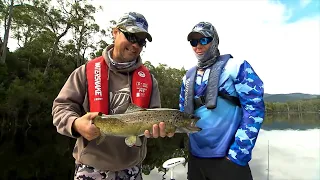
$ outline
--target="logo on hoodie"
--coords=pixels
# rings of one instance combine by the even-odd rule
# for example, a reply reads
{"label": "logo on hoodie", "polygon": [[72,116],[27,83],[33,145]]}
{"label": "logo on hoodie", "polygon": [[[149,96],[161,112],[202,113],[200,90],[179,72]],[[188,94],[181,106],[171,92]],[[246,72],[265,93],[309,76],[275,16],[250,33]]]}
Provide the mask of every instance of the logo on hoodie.
{"label": "logo on hoodie", "polygon": [[110,92],[110,109],[112,114],[118,114],[120,109],[123,109],[127,104],[128,106],[128,102],[130,99],[130,88],[126,87],[114,92]]}
{"label": "logo on hoodie", "polygon": [[141,71],[139,71],[138,74],[140,77],[145,77],[145,73]]}

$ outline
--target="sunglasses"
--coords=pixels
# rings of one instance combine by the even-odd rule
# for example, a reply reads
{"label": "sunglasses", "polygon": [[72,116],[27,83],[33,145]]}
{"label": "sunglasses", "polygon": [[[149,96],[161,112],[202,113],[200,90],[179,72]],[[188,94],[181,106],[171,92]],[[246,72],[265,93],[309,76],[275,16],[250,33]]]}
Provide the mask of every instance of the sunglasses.
{"label": "sunglasses", "polygon": [[202,45],[206,45],[210,43],[213,39],[212,37],[204,37],[198,40],[195,39],[191,40],[190,41],[191,46],[196,47],[198,44],[199,43]]}
{"label": "sunglasses", "polygon": [[123,33],[126,39],[130,42],[134,44],[135,43],[136,43],[141,47],[145,46],[146,45],[146,41],[145,39],[141,39],[136,36],[135,34],[131,33],[125,32],[119,29],[119,31]]}

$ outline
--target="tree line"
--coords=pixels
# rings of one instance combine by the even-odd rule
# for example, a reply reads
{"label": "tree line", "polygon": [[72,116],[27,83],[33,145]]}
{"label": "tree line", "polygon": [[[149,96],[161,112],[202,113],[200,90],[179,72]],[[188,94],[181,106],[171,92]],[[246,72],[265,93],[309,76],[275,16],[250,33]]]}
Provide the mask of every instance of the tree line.
{"label": "tree line", "polygon": [[268,102],[266,102],[266,111],[270,113],[283,112],[292,112],[303,113],[316,112],[320,112],[320,96],[316,97],[318,98],[300,100],[285,102],[287,103],[272,102],[274,103]]}

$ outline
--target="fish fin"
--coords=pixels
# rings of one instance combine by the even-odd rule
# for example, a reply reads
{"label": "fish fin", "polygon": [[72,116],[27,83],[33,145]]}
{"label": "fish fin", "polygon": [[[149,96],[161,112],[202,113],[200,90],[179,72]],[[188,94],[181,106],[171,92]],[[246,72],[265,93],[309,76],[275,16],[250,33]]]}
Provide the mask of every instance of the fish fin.
{"label": "fish fin", "polygon": [[125,138],[125,142],[127,146],[132,147],[134,144],[135,146],[136,140],[136,136],[130,136]]}
{"label": "fish fin", "polygon": [[130,113],[138,111],[143,111],[147,109],[143,108],[131,103],[129,103],[127,110],[126,109],[125,113]]}
{"label": "fish fin", "polygon": [[99,145],[105,140],[106,136],[106,134],[105,133],[101,133],[97,140],[96,139],[96,144]]}
{"label": "fish fin", "polygon": [[187,128],[183,127],[181,127],[177,126],[176,132],[179,133],[189,133],[190,132]]}
{"label": "fish fin", "polygon": [[136,136],[136,142],[135,146],[142,146],[142,142],[140,138],[141,137]]}
{"label": "fish fin", "polygon": [[126,137],[125,140],[126,145],[130,147],[135,146],[141,146],[142,144],[141,139],[137,136],[128,136],[130,137]]}

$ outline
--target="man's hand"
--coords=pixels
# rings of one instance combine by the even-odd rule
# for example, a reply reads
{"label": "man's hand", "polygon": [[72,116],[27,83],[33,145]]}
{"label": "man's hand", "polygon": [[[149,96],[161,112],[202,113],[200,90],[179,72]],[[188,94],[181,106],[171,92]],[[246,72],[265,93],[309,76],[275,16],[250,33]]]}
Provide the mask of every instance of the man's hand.
{"label": "man's hand", "polygon": [[167,137],[165,136],[171,137],[175,134],[174,133],[170,133],[166,134],[165,129],[165,124],[164,122],[160,122],[158,126],[158,124],[154,124],[153,126],[153,130],[152,133],[153,131],[152,135],[149,131],[150,130],[145,130],[144,135],[148,138],[152,137],[154,138],[158,138],[160,134],[160,137]]}
{"label": "man's hand", "polygon": [[79,118],[76,119],[73,123],[73,129],[83,136],[85,138],[90,141],[100,136],[100,130],[95,125],[91,123],[91,120],[98,115],[98,112],[94,112],[96,113],[88,113]]}

